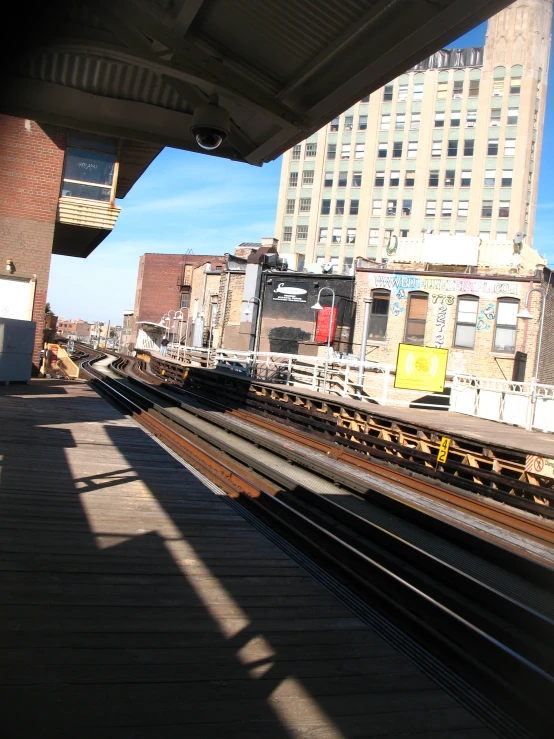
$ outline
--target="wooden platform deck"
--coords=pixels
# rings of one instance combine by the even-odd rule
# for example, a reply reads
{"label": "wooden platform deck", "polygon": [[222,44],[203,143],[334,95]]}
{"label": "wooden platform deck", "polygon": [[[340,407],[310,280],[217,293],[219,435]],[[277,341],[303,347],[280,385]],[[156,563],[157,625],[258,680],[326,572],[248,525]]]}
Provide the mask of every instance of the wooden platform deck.
{"label": "wooden platform deck", "polygon": [[492,733],[343,606],[322,586],[146,434],[82,382],[38,380],[27,386],[0,387],[0,666],[2,735],[8,739],[47,737],[82,739],[229,739],[337,739],[353,737],[395,737],[487,739]]}

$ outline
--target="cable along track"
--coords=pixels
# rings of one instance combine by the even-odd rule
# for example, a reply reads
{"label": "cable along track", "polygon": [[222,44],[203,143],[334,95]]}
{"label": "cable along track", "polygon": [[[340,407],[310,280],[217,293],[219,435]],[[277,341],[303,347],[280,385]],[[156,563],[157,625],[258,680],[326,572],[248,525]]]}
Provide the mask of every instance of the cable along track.
{"label": "cable along track", "polygon": [[[316,459],[316,449],[300,450],[298,437],[292,442],[269,432],[269,427],[249,426],[242,415],[238,418],[200,406],[198,399],[177,400],[161,390],[111,378],[103,379],[101,387],[129,409],[148,430],[242,504],[325,566],[361,597],[372,603],[385,617],[395,623],[424,648],[451,666],[462,679],[470,682],[519,724],[510,731],[503,725],[502,736],[525,736],[523,726],[534,736],[549,736],[554,719],[550,696],[554,693],[554,601],[548,590],[554,583],[553,570],[517,556],[512,549],[501,548],[464,530],[454,543],[444,538],[455,531],[455,527],[435,518],[397,500],[390,508],[359,498],[364,472],[350,475]],[[548,526],[541,535],[548,539]],[[420,483],[411,479],[412,488]]]}

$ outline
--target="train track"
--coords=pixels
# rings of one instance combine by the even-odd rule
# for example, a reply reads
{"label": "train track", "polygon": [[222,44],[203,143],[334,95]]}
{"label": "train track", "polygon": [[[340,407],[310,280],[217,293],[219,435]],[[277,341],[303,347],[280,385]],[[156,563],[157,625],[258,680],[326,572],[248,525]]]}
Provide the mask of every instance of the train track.
{"label": "train track", "polygon": [[[94,370],[95,357],[84,363],[98,388],[135,417],[150,432],[252,514],[347,585],[349,591],[379,613],[377,622],[391,624],[403,631],[397,646],[425,666],[428,672],[504,737],[550,736],[554,718],[550,697],[554,688],[554,570],[518,555],[515,547],[498,546],[491,540],[384,491],[373,479],[376,473],[369,461],[288,428],[237,409],[230,412],[214,401],[210,404],[196,394],[178,396],[159,386],[145,386],[141,380],[154,380],[144,369],[127,366],[132,378],[125,379],[123,370],[108,377]],[[498,520],[488,507],[487,518],[515,533],[519,523],[543,551],[552,546],[553,529],[543,522],[515,521],[513,515]],[[394,477],[386,469],[387,482],[436,498],[446,492],[399,470]],[[466,501],[449,501],[467,512]],[[132,364],[120,358],[118,365]]]}

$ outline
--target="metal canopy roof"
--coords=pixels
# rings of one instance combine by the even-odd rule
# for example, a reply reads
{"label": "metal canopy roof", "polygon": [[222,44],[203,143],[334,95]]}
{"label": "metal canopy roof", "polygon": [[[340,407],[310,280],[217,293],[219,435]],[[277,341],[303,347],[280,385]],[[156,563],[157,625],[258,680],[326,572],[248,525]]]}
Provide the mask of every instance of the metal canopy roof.
{"label": "metal canopy roof", "polygon": [[4,87],[0,107],[1,112],[157,145],[200,151],[190,130],[192,112],[214,92],[231,116],[231,136],[213,154],[258,165],[273,159],[357,101],[509,4],[508,0],[59,0],[53,4],[45,1],[37,16],[24,3],[11,5],[12,48],[4,43]]}

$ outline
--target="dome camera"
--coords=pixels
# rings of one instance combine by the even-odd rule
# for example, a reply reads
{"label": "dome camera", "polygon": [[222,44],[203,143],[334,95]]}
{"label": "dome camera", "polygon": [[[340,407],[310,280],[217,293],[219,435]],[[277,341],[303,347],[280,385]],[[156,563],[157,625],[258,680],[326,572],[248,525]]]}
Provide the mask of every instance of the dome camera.
{"label": "dome camera", "polygon": [[211,95],[208,100],[208,104],[197,108],[194,113],[191,127],[191,131],[195,137],[198,144],[202,149],[209,150],[214,150],[219,147],[224,140],[229,136],[230,130],[230,121],[229,116],[226,110],[218,105],[218,99],[217,95]]}

